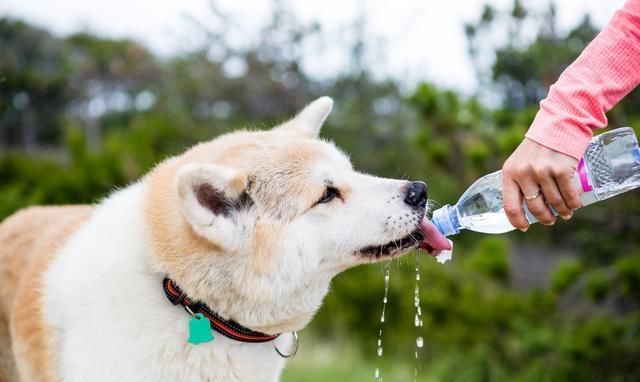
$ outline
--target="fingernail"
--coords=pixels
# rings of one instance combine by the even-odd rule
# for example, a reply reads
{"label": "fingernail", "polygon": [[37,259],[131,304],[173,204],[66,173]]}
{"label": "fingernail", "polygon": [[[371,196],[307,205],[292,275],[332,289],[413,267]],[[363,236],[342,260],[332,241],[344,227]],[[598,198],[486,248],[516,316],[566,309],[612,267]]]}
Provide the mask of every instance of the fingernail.
{"label": "fingernail", "polygon": [[561,218],[565,220],[568,220],[572,218],[572,214],[568,214],[566,215],[562,215]]}
{"label": "fingernail", "polygon": [[519,229],[520,231],[525,232],[528,230],[528,227]]}

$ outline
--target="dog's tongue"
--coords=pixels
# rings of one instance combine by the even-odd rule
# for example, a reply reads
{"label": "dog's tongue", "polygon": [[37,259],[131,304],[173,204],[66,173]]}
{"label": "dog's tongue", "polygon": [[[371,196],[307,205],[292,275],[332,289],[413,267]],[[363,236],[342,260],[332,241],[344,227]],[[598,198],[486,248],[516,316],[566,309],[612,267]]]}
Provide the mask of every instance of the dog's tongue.
{"label": "dog's tongue", "polygon": [[424,218],[420,224],[421,229],[425,235],[425,239],[421,246],[421,247],[429,252],[434,256],[441,251],[450,251],[452,248],[451,242],[443,235],[431,221],[426,218]]}

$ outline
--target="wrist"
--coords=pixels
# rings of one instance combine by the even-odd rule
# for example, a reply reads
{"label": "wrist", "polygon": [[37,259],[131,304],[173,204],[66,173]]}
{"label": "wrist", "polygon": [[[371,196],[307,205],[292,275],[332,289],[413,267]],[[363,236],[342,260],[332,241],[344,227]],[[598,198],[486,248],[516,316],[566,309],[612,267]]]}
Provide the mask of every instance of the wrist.
{"label": "wrist", "polygon": [[571,157],[579,161],[583,156],[586,149],[593,135],[590,129],[585,129],[561,127],[554,126],[554,124],[546,125],[534,122],[527,133],[524,138],[535,142],[547,148]]}

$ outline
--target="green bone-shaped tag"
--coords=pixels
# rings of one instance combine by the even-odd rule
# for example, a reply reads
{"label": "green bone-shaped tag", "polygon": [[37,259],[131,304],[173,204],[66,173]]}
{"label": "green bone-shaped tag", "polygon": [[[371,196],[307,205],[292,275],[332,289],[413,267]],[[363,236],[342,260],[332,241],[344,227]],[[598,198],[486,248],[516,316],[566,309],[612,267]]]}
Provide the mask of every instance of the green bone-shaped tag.
{"label": "green bone-shaped tag", "polygon": [[201,343],[211,342],[215,340],[215,337],[212,332],[211,325],[209,319],[200,313],[196,313],[189,322],[189,334],[188,343],[195,344],[197,345]]}

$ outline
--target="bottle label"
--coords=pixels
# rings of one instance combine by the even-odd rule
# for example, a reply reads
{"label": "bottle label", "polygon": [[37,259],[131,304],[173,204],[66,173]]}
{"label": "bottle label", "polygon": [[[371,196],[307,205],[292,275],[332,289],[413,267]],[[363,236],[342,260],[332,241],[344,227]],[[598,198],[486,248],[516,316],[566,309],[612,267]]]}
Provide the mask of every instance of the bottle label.
{"label": "bottle label", "polygon": [[[590,180],[586,166],[580,166],[583,162],[582,160],[579,164],[579,170],[573,178],[574,185],[576,189],[579,193],[579,197],[581,201],[583,207],[594,203],[598,201],[598,198]],[[586,181],[584,178],[586,175]]]}
{"label": "bottle label", "polygon": [[584,159],[581,159],[578,164],[577,172],[581,187],[584,193],[585,192],[589,192],[593,190],[593,188],[589,181],[589,177],[587,172],[587,168],[586,168]]}

